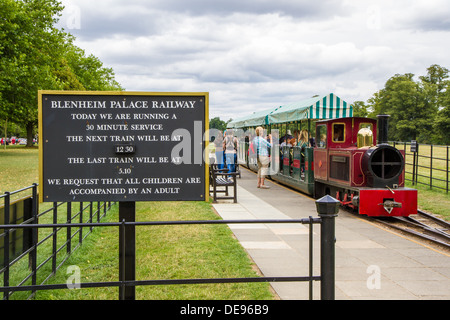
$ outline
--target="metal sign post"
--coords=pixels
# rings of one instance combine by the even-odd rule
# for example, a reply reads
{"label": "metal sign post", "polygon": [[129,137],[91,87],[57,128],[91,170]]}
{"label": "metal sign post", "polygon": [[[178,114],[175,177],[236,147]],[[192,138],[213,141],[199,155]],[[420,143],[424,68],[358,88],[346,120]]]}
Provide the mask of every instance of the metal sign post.
{"label": "metal sign post", "polygon": [[[120,281],[134,281],[135,279],[136,252],[135,229],[135,225],[124,225],[120,228],[119,235],[119,277]],[[135,202],[119,202],[119,222],[135,222],[136,205]],[[120,287],[119,294],[119,300],[135,300],[135,286],[126,286],[124,285]]]}
{"label": "metal sign post", "polygon": [[413,154],[413,166],[412,181],[412,185],[418,184],[417,183],[418,165],[418,144],[416,140],[412,140],[410,146],[410,150]]}

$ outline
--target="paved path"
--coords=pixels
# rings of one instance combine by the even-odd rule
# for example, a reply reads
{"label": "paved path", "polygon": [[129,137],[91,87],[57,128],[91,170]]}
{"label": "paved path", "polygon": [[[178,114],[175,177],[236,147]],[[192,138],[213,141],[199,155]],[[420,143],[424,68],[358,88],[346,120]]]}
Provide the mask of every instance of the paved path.
{"label": "paved path", "polygon": [[[357,216],[341,210],[336,220],[336,299],[399,299],[450,299],[450,256],[414,241],[381,228]],[[265,276],[308,276],[308,242],[309,226],[296,224],[234,224],[229,227]],[[256,175],[243,167],[242,178],[238,180],[238,203],[234,204],[230,201],[224,201],[213,205],[223,219],[297,219],[317,216],[314,200],[299,193],[267,180],[270,189],[264,190],[256,188]],[[296,282],[294,283],[272,283],[272,286],[281,299],[296,299],[305,300],[309,298],[308,282]],[[320,275],[320,245],[319,240],[320,226],[314,225],[314,275]],[[314,282],[314,299],[320,299],[320,282]]]}

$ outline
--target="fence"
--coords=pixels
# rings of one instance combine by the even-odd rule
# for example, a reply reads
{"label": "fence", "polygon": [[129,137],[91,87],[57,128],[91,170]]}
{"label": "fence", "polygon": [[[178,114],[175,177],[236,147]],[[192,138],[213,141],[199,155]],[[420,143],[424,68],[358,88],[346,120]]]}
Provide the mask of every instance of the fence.
{"label": "fence", "polygon": [[[12,192],[8,192],[0,196],[4,205],[0,209],[0,275],[2,275],[3,287],[9,287],[11,282],[11,270],[15,267],[19,270],[28,269],[29,273],[22,279],[17,280],[16,290],[2,290],[4,300],[8,300],[14,291],[23,291],[19,288],[27,287],[25,283],[31,283],[31,287],[38,288],[38,271],[44,272],[42,286],[62,266],[72,252],[76,250],[87,236],[91,233],[95,225],[94,221],[100,221],[111,207],[111,203],[74,203],[54,203],[48,208],[39,213],[37,190],[37,184]],[[51,220],[50,232],[38,232],[40,220]],[[12,201],[13,196],[31,191],[31,194]],[[29,299],[35,295],[36,289],[26,290],[31,292]],[[65,207],[66,216],[61,216],[62,207]],[[58,219],[66,222],[64,227],[58,223]],[[80,223],[74,224],[75,219]],[[63,240],[63,244],[57,244]],[[64,229],[65,235],[61,234]],[[87,227],[87,231],[82,228]]]}
{"label": "fence", "polygon": [[406,158],[405,179],[411,181],[412,185],[423,185],[433,189],[445,190],[448,194],[449,190],[449,181],[450,147],[446,146],[422,144],[418,144],[413,141],[411,142],[391,142],[389,143],[400,150],[404,150]]}
{"label": "fence", "polygon": [[[9,285],[8,270],[17,259],[8,263],[9,260],[7,246],[4,254],[6,266],[1,270],[4,274],[4,282],[0,290],[4,295],[5,301],[13,293],[17,291],[31,291],[33,296],[37,290],[69,289],[69,284],[44,284],[48,278],[41,284],[36,284],[36,272],[42,265],[36,268],[37,234],[37,229],[52,229],[53,231],[45,240],[53,236],[53,253],[45,262],[52,260],[52,272],[50,276],[57,271],[55,256],[62,249],[57,247],[55,237],[57,231],[63,228],[67,229],[67,240],[73,236],[70,232],[70,228],[79,228],[80,236],[80,244],[82,239],[81,228],[106,227],[117,227],[119,231],[119,281],[79,283],[75,285],[79,288],[119,287],[119,299],[135,299],[135,286],[158,285],[193,284],[228,283],[257,282],[288,282],[305,281],[309,282],[309,299],[313,298],[313,281],[321,281],[321,300],[335,300],[335,220],[339,206],[339,201],[326,195],[325,197],[316,201],[319,218],[312,218],[288,220],[218,220],[196,221],[174,221],[130,222],[123,219],[119,222],[109,222],[101,223],[99,215],[96,223],[92,219],[93,215],[90,215],[90,222],[72,223],[70,218],[66,223],[56,223],[57,218],[53,217],[53,223],[45,224],[37,223],[36,204],[32,205],[35,213],[31,219],[21,224],[8,224],[0,225],[0,229],[5,229],[5,243],[8,243],[8,237],[17,230],[32,230],[34,242],[31,248],[23,253],[21,257],[30,253],[30,263],[32,271],[29,277],[33,279],[31,285],[24,285],[25,280],[15,286]],[[206,224],[236,224],[238,223],[251,224],[258,223],[262,224],[271,223],[294,223],[309,224],[309,275],[305,276],[281,277],[227,278],[199,279],[142,280],[137,281],[128,275],[134,275],[135,261],[134,253],[130,251],[129,246],[134,247],[134,240],[129,235],[135,236],[135,227],[146,226]],[[313,276],[313,224],[321,224],[320,276]],[[36,199],[36,189],[33,185],[33,198]],[[58,204],[54,204],[54,208],[48,210],[55,210]],[[81,204],[79,214],[83,212]],[[5,208],[8,203],[5,199]],[[120,203],[119,212],[121,207],[123,203]],[[124,216],[120,212],[118,216]]]}

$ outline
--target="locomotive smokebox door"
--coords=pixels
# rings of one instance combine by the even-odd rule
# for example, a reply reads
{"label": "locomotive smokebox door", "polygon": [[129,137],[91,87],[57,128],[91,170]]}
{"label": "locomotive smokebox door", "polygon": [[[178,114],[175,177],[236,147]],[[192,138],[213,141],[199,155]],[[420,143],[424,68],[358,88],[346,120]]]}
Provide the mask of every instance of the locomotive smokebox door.
{"label": "locomotive smokebox door", "polygon": [[362,159],[362,168],[368,180],[368,186],[378,188],[385,188],[386,186],[393,188],[395,184],[399,185],[399,178],[403,171],[404,163],[403,155],[395,148],[388,145],[379,145],[379,146],[368,149]]}

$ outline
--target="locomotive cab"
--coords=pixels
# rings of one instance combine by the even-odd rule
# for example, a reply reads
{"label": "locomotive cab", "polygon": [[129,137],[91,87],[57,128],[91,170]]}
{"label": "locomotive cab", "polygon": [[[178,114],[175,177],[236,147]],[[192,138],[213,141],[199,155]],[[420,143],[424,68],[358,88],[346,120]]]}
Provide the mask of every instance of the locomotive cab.
{"label": "locomotive cab", "polygon": [[353,164],[359,161],[366,151],[376,143],[376,120],[364,118],[354,117],[319,121],[316,124],[316,147],[314,150],[314,176],[317,181],[332,182],[352,186],[362,186],[365,182],[365,176],[361,173],[355,172],[359,167],[355,168]]}

